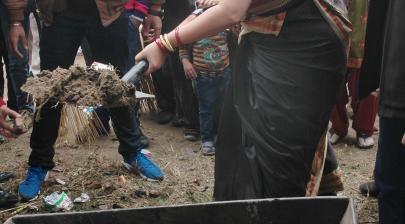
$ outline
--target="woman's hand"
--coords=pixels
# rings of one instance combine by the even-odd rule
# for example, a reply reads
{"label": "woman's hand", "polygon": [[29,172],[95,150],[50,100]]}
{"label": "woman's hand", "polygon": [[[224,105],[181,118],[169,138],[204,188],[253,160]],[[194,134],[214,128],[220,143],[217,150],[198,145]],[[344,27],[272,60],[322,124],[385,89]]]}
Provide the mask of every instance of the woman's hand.
{"label": "woman's hand", "polygon": [[162,50],[155,44],[157,43],[151,43],[140,52],[135,58],[136,63],[143,59],[146,59],[149,63],[149,67],[145,74],[150,74],[155,71],[162,67],[164,63],[166,54],[162,52]]}
{"label": "woman's hand", "polygon": [[193,80],[197,77],[197,73],[195,69],[193,64],[186,58],[183,58],[182,61],[183,66],[185,75],[187,79],[192,80]]}
{"label": "woman's hand", "polygon": [[[22,126],[22,116],[13,110],[9,109],[6,105],[4,105],[0,107],[0,127],[6,130],[11,132],[15,132],[17,128]],[[12,127],[6,122],[7,117],[9,117],[13,120],[14,124],[14,127]]]}

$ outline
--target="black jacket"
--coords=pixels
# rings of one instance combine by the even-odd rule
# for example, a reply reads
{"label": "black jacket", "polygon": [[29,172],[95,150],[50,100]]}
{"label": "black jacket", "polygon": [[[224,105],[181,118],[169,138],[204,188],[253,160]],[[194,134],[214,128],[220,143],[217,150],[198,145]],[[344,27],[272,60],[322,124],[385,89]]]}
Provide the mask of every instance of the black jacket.
{"label": "black jacket", "polygon": [[360,97],[366,96],[380,86],[381,95],[380,96],[380,116],[391,118],[398,118],[405,119],[405,27],[402,25],[405,20],[405,5],[405,1],[401,0],[371,0],[368,25],[367,30],[365,54],[360,80]]}

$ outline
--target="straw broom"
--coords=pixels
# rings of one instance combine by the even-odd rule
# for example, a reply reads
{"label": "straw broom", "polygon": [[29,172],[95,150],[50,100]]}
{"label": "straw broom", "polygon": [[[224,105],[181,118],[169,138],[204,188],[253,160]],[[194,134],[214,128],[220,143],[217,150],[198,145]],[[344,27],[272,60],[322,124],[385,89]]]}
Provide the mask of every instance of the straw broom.
{"label": "straw broom", "polygon": [[58,139],[57,142],[58,145],[66,144],[71,145],[88,143],[89,142],[93,142],[100,136],[104,133],[107,133],[103,125],[100,120],[95,111],[88,113],[84,112],[84,107],[65,104],[62,108]]}

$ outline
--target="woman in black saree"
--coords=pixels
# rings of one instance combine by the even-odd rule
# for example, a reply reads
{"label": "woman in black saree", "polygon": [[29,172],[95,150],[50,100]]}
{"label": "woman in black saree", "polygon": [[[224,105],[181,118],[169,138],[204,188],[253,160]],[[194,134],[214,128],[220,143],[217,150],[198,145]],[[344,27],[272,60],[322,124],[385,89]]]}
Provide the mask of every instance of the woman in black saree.
{"label": "woman in black saree", "polygon": [[324,134],[327,127],[330,113],[346,71],[346,62],[347,30],[344,9],[328,0],[275,0],[271,1],[261,0],[220,0],[219,4],[207,10],[193,21],[182,25],[177,29],[148,47],[137,56],[136,60],[147,59],[150,63],[150,71],[161,66],[168,45],[176,46],[189,43],[224,29],[240,21],[246,15],[243,21],[244,29],[233,70],[232,80],[225,102],[216,147],[215,187],[214,198],[218,200],[228,200],[257,198],[305,196],[316,149]]}

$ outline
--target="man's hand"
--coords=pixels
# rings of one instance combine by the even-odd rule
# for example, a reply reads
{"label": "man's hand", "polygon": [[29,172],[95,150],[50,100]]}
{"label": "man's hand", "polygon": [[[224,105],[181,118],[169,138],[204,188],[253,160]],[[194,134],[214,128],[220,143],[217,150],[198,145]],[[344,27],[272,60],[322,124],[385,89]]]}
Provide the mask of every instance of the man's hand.
{"label": "man's hand", "polygon": [[27,41],[26,37],[25,32],[21,24],[19,25],[10,25],[9,36],[10,49],[12,53],[21,58],[23,58],[23,54],[20,52],[18,48],[19,42],[21,39],[22,46],[26,49],[28,49]]}
{"label": "man's hand", "polygon": [[[161,34],[162,25],[162,21],[160,17],[151,15],[148,15],[143,22],[142,33],[144,37],[153,37],[153,39],[158,39]],[[149,35],[152,33],[153,33],[153,35]],[[149,39],[151,38],[146,38]]]}
{"label": "man's hand", "polygon": [[[11,132],[15,132],[16,128],[17,126],[17,128],[22,125],[22,116],[13,110],[9,109],[6,105],[4,105],[0,107],[0,127],[6,130]],[[14,128],[9,125],[6,120],[8,116],[9,117],[14,121],[15,126]]]}
{"label": "man's hand", "polygon": [[196,78],[197,78],[197,73],[195,69],[193,64],[186,58],[183,58],[182,61],[183,66],[185,75],[187,79],[192,80]]}
{"label": "man's hand", "polygon": [[402,144],[405,145],[405,132],[404,135],[402,139]]}

